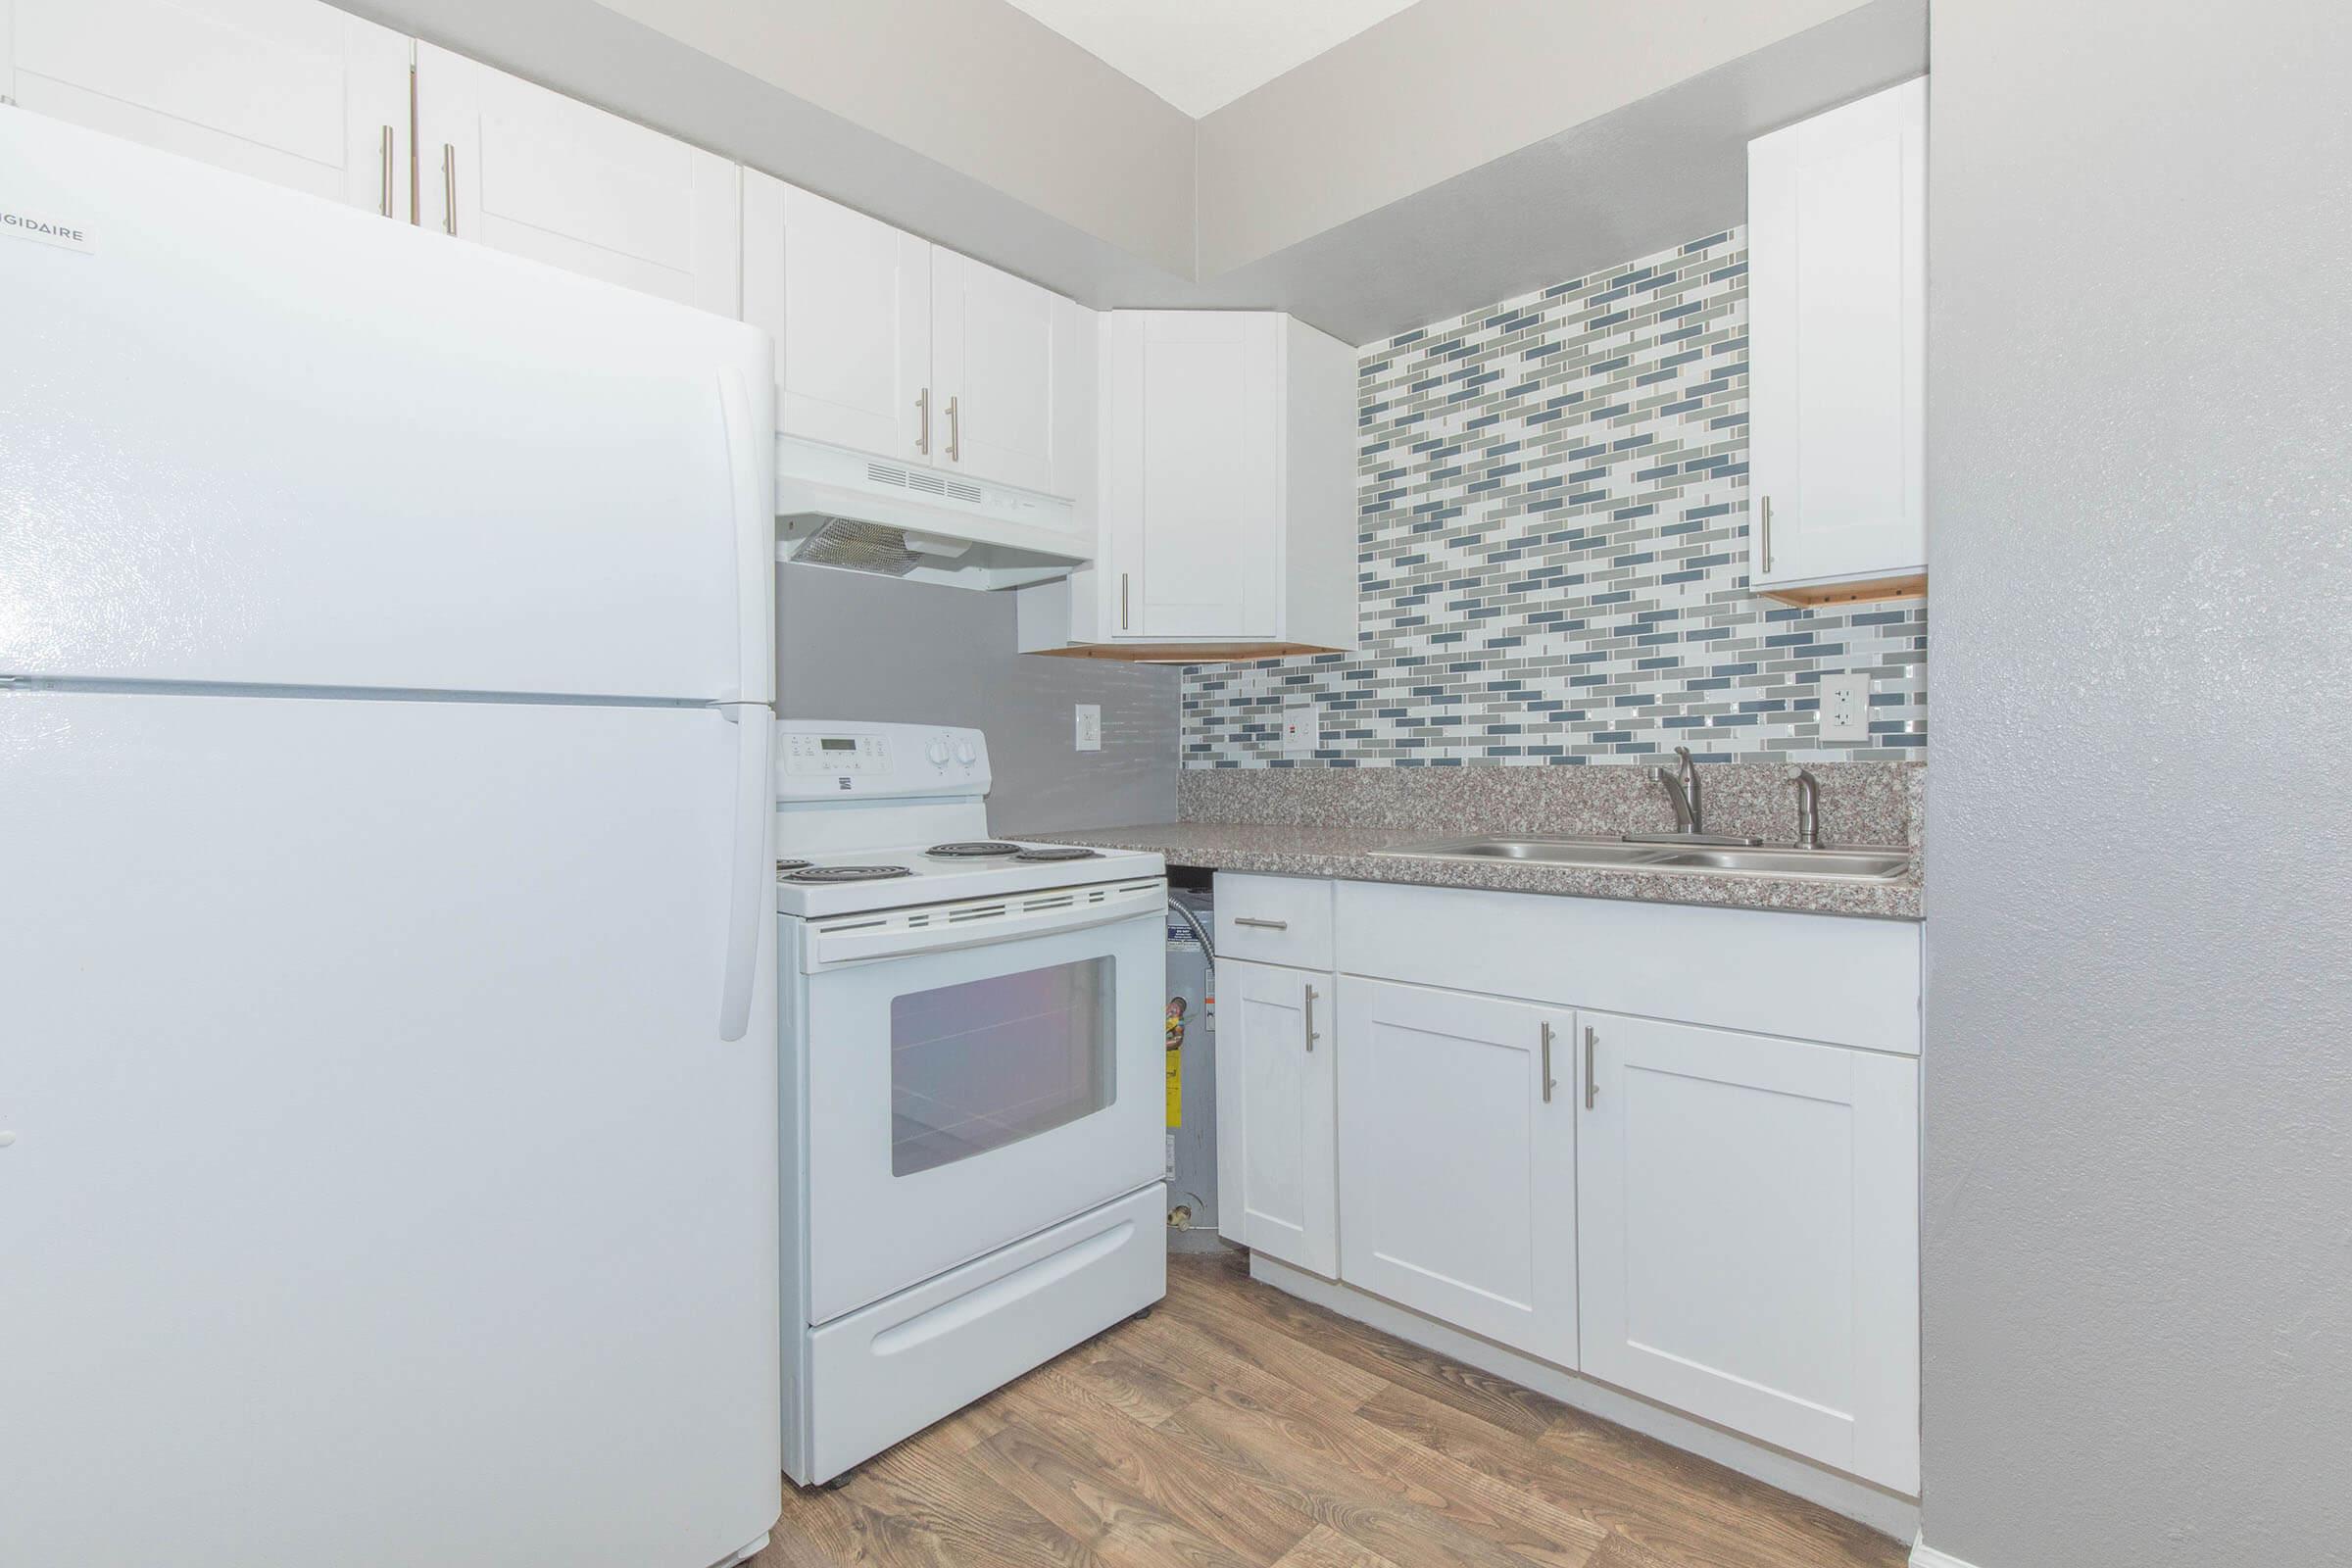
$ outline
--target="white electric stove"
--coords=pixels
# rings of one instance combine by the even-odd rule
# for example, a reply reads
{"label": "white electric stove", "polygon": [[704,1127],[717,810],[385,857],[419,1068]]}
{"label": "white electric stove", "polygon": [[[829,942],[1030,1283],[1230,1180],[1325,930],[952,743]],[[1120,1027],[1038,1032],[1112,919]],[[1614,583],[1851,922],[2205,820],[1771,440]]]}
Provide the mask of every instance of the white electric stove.
{"label": "white electric stove", "polygon": [[987,742],[976,729],[787,719],[778,724],[776,776],[783,1143],[784,1447],[787,1473],[804,1486],[823,1482],[1158,1298],[1164,1291],[1164,865],[1157,855],[1087,851],[993,838],[987,830]]}

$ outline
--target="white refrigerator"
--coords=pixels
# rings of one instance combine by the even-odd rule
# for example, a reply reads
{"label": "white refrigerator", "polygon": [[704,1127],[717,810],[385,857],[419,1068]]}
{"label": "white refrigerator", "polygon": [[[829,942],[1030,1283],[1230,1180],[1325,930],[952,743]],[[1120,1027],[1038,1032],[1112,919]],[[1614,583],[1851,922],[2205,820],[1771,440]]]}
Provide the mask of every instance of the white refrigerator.
{"label": "white refrigerator", "polygon": [[771,849],[772,383],[767,338],[755,330],[0,106],[0,1562],[31,1568],[136,1558],[194,1568],[527,1565],[703,1568],[759,1544],[779,1510],[776,1102]]}

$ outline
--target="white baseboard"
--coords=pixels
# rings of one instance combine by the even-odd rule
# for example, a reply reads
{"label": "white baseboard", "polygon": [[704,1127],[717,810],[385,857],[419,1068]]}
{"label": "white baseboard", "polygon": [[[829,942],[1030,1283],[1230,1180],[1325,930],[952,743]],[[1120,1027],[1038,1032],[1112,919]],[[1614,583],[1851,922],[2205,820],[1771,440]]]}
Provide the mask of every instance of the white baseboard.
{"label": "white baseboard", "polygon": [[[1920,1512],[1916,1500],[1533,1358],[1347,1285],[1332,1282],[1254,1252],[1250,1256],[1250,1276],[1320,1306],[1533,1390],[1578,1409],[1690,1451],[1883,1532],[1898,1542],[1916,1537]],[[1914,1550],[1913,1568],[1970,1568],[1952,1559],[1921,1559]]]}
{"label": "white baseboard", "polygon": [[1931,1547],[1925,1544],[1924,1537],[1915,1536],[1909,1558],[1910,1568],[1976,1568],[1964,1560]]}

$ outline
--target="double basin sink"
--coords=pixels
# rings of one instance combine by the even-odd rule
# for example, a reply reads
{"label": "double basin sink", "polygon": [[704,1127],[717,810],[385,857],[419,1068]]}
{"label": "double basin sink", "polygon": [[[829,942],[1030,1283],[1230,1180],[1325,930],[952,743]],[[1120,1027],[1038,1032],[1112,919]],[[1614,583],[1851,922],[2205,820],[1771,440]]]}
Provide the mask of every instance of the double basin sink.
{"label": "double basin sink", "polygon": [[1577,867],[1704,872],[1858,880],[1885,880],[1902,876],[1911,864],[1908,851],[1888,848],[1812,848],[1631,842],[1621,839],[1482,837],[1449,839],[1399,845],[1373,853],[1396,858],[1510,861]]}

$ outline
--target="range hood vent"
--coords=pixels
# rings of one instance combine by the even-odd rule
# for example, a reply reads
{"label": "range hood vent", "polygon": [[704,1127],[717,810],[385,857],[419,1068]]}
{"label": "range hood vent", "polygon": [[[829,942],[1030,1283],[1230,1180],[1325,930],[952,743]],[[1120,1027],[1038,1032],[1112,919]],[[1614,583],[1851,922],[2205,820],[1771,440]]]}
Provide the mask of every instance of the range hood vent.
{"label": "range hood vent", "polygon": [[923,563],[921,552],[908,548],[907,535],[903,529],[842,517],[825,519],[791,558],[799,564],[902,577]]}
{"label": "range hood vent", "polygon": [[1069,501],[864,455],[789,436],[777,437],[777,556],[784,563],[987,590],[1022,587],[1062,577],[1088,561],[1092,537]]}

